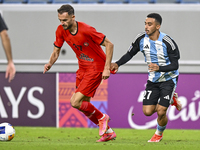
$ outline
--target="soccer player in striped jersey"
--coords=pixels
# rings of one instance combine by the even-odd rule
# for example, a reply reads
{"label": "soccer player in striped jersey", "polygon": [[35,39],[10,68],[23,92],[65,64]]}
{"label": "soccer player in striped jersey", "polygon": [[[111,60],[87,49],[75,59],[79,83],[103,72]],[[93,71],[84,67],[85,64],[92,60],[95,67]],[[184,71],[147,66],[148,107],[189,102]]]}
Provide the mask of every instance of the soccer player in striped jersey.
{"label": "soccer player in striped jersey", "polygon": [[[58,59],[61,48],[65,41],[72,49],[75,53],[78,60],[79,68],[76,74],[76,90],[70,101],[72,106],[82,112],[94,123],[99,126],[99,135],[102,137],[96,142],[103,142],[115,139],[116,135],[114,131],[109,127],[108,123],[110,118],[107,114],[104,114],[93,105],[90,102],[91,97],[93,97],[98,87],[103,79],[108,79],[110,75],[110,69],[113,52],[113,45],[110,41],[103,33],[97,32],[95,28],[84,23],[75,20],[74,9],[71,5],[67,4],[68,5],[62,5],[58,10],[58,18],[61,23],[58,27],[56,31],[56,39],[54,43],[54,49],[52,53],[49,61],[44,67],[44,73],[48,71],[56,61]],[[101,45],[106,47],[106,55],[101,47]]]}
{"label": "soccer player in striped jersey", "polygon": [[165,130],[168,120],[166,113],[168,108],[170,104],[175,106],[180,111],[182,107],[181,103],[178,100],[175,91],[177,84],[179,73],[178,71],[179,65],[178,61],[180,57],[178,46],[172,38],[166,34],[159,31],[162,22],[162,18],[159,14],[155,13],[150,13],[147,17],[145,21],[145,32],[138,34],[133,42],[130,47],[127,53],[120,58],[116,63],[111,63],[111,70],[118,71],[118,67],[126,63],[135,55],[140,51],[142,52],[148,65],[148,70],[149,74],[144,96],[143,101],[143,112],[146,116],[150,116],[156,112],[158,116],[157,119],[157,129],[154,135],[148,142],[158,142],[162,140],[163,136],[163,131]]}

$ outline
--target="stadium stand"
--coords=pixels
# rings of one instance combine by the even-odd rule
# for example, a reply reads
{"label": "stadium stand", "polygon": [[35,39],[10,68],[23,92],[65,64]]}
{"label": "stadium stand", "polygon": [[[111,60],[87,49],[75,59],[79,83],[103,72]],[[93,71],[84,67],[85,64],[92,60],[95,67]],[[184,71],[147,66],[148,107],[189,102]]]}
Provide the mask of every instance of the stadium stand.
{"label": "stadium stand", "polygon": [[180,3],[200,3],[200,0],[180,0]]}
{"label": "stadium stand", "polygon": [[182,1],[180,0],[155,0],[155,3],[180,3]]}
{"label": "stadium stand", "polygon": [[29,0],[26,2],[30,3],[34,3],[43,4],[52,3],[52,0]]}
{"label": "stadium stand", "polygon": [[129,0],[104,0],[104,3],[120,3],[118,4],[122,3],[120,4],[125,3],[129,3]]}
{"label": "stadium stand", "polygon": [[66,3],[70,3],[68,4],[73,3],[79,3],[79,0],[53,0],[52,3],[64,3],[62,4]]}
{"label": "stadium stand", "polygon": [[155,0],[129,0],[129,3],[145,3],[146,4],[151,3],[155,3]]}
{"label": "stadium stand", "polygon": [[158,3],[159,5],[160,3],[167,4],[165,3],[173,4],[171,3],[180,4],[200,4],[200,0],[0,0],[0,3],[6,3],[15,4],[19,3],[28,4],[51,4],[58,3],[62,4],[67,3],[71,4],[76,3],[85,4],[83,3],[88,4],[86,3],[90,4],[94,3],[95,4],[101,4],[105,3],[116,4],[149,4],[154,4]]}
{"label": "stadium stand", "polygon": [[20,3],[18,4],[23,3],[27,3],[27,0],[2,0],[2,3]]}
{"label": "stadium stand", "polygon": [[104,3],[104,0],[79,0],[78,4],[79,3]]}

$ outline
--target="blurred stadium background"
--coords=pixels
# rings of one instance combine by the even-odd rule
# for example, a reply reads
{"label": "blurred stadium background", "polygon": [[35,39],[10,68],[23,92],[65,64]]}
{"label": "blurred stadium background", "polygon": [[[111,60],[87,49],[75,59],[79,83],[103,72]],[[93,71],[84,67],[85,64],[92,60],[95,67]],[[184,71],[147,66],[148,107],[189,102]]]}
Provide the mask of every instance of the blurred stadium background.
{"label": "blurred stadium background", "polygon": [[[79,0],[75,1],[54,0],[50,1],[44,0],[2,0],[0,6],[0,10],[9,28],[9,33],[12,45],[13,56],[17,71],[15,79],[9,84],[4,78],[4,73],[6,66],[5,54],[1,45],[0,46],[0,122],[8,122],[15,126],[39,126],[62,127],[84,127],[86,128],[97,127],[81,114],[70,106],[69,100],[74,91],[75,85],[75,73],[78,68],[75,55],[68,45],[64,43],[59,59],[48,74],[43,74],[43,66],[48,60],[53,49],[53,44],[55,37],[55,31],[59,23],[56,10],[64,3],[70,3],[75,9],[76,21],[82,21],[93,26],[99,31],[104,33],[115,45],[114,52],[113,61],[119,59],[127,50],[134,38],[139,32],[144,31],[144,21],[148,13],[155,12],[160,13],[163,19],[163,23],[160,30],[170,35],[177,43],[179,47],[181,55],[180,64],[180,75],[177,90],[179,97],[183,104],[183,111],[177,112],[174,107],[169,107],[168,114],[169,121],[168,128],[175,129],[199,129],[200,105],[200,59],[199,39],[200,7],[199,0],[136,0],[138,1],[130,0],[104,0],[100,1],[94,0]],[[156,127],[156,116],[149,117],[145,117],[142,112],[142,96],[147,77],[147,68],[143,57],[140,53],[128,63],[121,67],[118,74],[113,75],[102,83],[97,91],[92,103],[102,111],[109,114],[112,119],[110,123],[111,127],[121,128],[147,129]]]}

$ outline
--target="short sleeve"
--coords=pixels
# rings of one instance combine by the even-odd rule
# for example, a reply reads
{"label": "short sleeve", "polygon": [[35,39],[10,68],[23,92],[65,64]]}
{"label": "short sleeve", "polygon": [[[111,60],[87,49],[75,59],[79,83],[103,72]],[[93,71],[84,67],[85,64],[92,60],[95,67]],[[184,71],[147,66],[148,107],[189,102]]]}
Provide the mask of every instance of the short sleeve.
{"label": "short sleeve", "polygon": [[0,32],[4,30],[8,30],[8,29],[0,13]]}
{"label": "short sleeve", "polygon": [[62,31],[62,26],[58,26],[57,30],[56,31],[56,38],[54,42],[54,46],[59,47],[57,48],[61,48],[64,42],[63,33],[62,35],[63,29]]}

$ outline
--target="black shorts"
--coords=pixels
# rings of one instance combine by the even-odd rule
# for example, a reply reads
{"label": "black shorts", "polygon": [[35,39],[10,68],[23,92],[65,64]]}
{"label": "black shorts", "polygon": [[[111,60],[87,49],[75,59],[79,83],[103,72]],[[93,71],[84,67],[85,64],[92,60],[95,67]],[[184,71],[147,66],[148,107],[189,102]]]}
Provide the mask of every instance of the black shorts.
{"label": "black shorts", "polygon": [[173,80],[166,81],[164,82],[154,83],[148,80],[147,83],[144,95],[143,101],[143,105],[156,105],[158,104],[165,107],[169,107],[171,101],[173,97],[173,95],[175,91],[177,80],[179,78],[177,78],[175,83]]}

